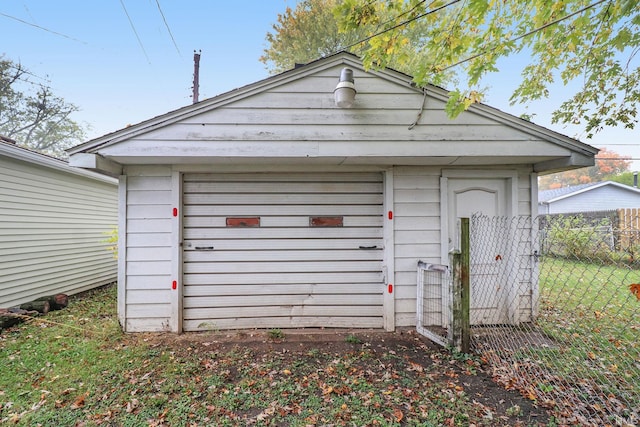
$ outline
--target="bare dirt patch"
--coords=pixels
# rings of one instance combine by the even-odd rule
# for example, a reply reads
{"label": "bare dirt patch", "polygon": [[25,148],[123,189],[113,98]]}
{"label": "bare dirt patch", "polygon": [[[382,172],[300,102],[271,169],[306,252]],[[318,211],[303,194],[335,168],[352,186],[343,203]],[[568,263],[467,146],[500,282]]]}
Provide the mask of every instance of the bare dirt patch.
{"label": "bare dirt patch", "polygon": [[[197,356],[205,360],[220,358],[231,352],[248,352],[254,360],[263,361],[271,359],[277,360],[279,367],[306,367],[305,379],[312,370],[326,371],[328,360],[336,360],[346,355],[363,355],[351,370],[359,380],[376,381],[375,377],[385,378],[392,374],[391,384],[407,397],[406,401],[398,403],[397,418],[388,420],[400,425],[406,425],[407,420],[420,419],[420,413],[428,410],[429,402],[421,402],[420,398],[412,399],[413,389],[428,384],[441,392],[443,399],[465,399],[471,402],[474,413],[468,415],[470,425],[511,426],[536,426],[549,424],[552,418],[545,410],[513,390],[507,390],[493,381],[491,369],[476,358],[460,355],[454,355],[421,336],[410,328],[391,333],[375,330],[349,330],[306,329],[302,330],[264,331],[259,330],[169,334],[141,334],[131,335],[127,338],[133,341],[142,340],[151,347],[174,352],[176,357]],[[230,388],[248,380],[243,377],[247,370],[240,367],[227,369],[226,378]],[[350,425],[348,415],[343,418],[334,414],[330,425]],[[258,411],[246,411],[242,414],[243,423],[262,414]],[[309,425],[322,425],[327,419],[309,419]],[[452,413],[451,424],[442,425],[459,425],[458,420]],[[331,393],[341,394],[334,383]],[[283,369],[290,375],[295,375],[295,369]],[[346,383],[353,383],[353,378],[343,378]],[[320,395],[327,399],[326,388]],[[394,375],[398,380],[394,385]]]}

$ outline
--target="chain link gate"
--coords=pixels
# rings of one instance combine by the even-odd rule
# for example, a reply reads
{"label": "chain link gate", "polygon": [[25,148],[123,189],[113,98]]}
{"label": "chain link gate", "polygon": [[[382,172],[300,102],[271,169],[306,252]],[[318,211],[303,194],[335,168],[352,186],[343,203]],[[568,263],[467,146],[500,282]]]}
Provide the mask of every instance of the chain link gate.
{"label": "chain link gate", "polygon": [[448,346],[451,341],[450,331],[450,326],[452,322],[451,301],[451,277],[448,267],[440,264],[428,264],[418,260],[417,271],[417,331],[434,342],[442,346]]}

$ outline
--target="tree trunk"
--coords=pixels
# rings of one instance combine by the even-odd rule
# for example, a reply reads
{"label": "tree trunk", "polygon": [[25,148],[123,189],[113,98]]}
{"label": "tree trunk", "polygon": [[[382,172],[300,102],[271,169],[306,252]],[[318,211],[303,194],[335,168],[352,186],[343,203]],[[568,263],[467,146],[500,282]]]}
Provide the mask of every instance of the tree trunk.
{"label": "tree trunk", "polygon": [[36,299],[35,301],[47,301],[49,304],[51,310],[59,310],[64,308],[68,306],[68,296],[65,294],[56,294],[54,295],[41,297]]}
{"label": "tree trunk", "polygon": [[49,301],[45,300],[35,300],[35,301],[24,303],[20,305],[20,309],[31,311],[36,311],[40,313],[45,314],[49,312],[51,308]]}

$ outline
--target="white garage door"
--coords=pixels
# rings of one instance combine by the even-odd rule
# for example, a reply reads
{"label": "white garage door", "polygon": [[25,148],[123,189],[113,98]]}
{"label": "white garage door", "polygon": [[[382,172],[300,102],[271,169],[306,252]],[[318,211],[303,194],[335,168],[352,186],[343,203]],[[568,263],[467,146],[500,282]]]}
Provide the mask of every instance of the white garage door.
{"label": "white garage door", "polygon": [[184,174],[184,203],[183,327],[186,331],[214,329],[312,327],[383,327],[383,279],[382,269],[383,247],[383,194],[382,175],[376,173],[307,174]]}

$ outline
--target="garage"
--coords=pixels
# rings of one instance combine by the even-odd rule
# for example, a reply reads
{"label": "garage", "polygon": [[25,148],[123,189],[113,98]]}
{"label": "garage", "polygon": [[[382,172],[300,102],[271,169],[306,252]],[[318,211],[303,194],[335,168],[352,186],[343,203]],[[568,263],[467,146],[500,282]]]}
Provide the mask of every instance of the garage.
{"label": "garage", "polygon": [[[537,175],[593,165],[596,148],[482,104],[474,104],[452,121],[445,112],[450,93],[439,87],[417,88],[410,77],[390,69],[367,70],[358,57],[342,52],[150,119],[69,149],[71,165],[119,177],[118,319],[126,332],[329,327],[393,329],[416,325],[418,261],[448,265],[453,234],[449,235],[449,219],[480,206],[466,193],[457,201],[451,192],[492,188],[509,215],[531,217],[537,213]],[[511,288],[514,313],[534,313],[537,282],[533,274],[530,281]],[[349,109],[335,102],[334,91],[344,68],[353,71],[357,96]],[[495,314],[504,313],[502,297],[487,301]],[[503,322],[492,314],[485,322]],[[435,308],[439,314],[448,311],[446,305]],[[462,210],[456,209],[460,200],[465,202]]]}
{"label": "garage", "polygon": [[228,329],[253,327],[272,328],[303,327],[383,327],[383,178],[381,173],[322,173],[198,174],[183,174],[183,327],[185,331]]}

